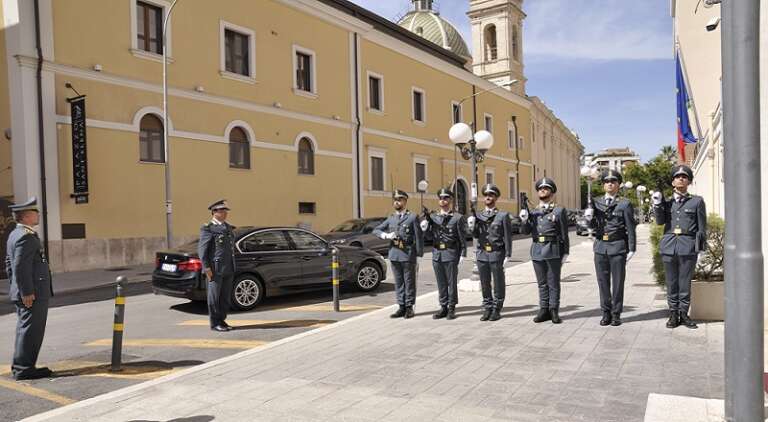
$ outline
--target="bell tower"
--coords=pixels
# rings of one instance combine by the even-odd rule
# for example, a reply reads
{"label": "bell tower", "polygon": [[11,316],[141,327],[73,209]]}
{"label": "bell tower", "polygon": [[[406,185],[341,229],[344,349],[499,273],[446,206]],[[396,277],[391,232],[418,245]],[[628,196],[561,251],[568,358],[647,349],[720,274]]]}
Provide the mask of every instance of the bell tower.
{"label": "bell tower", "polygon": [[506,88],[520,95],[525,95],[525,83],[522,46],[523,22],[526,16],[522,9],[523,0],[470,0],[470,8],[467,14],[470,18],[472,37],[472,55],[473,60],[472,69],[475,74],[497,84],[503,84],[515,79],[520,82]]}

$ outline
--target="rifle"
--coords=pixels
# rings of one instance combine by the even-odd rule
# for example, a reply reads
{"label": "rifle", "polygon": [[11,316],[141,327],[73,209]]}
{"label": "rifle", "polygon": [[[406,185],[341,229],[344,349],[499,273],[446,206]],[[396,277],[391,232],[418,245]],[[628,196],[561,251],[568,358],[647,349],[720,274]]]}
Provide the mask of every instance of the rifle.
{"label": "rifle", "polygon": [[530,215],[529,203],[528,198],[526,192],[520,192],[519,196],[520,198],[519,200],[521,205],[521,209],[526,210]]}

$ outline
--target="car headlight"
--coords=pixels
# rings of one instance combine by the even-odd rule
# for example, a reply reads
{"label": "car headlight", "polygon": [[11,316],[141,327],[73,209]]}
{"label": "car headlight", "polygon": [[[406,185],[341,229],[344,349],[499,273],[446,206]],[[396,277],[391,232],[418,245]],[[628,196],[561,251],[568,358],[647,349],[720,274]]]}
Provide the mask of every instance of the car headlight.
{"label": "car headlight", "polygon": [[337,239],[339,240],[334,240],[329,243],[333,244],[344,244],[346,241],[346,239]]}

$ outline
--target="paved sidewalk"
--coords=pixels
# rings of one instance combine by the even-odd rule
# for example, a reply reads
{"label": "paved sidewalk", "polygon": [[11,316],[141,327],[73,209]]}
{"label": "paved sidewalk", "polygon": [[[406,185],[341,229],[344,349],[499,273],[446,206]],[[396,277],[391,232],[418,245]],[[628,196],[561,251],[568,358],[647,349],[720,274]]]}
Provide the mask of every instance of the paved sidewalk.
{"label": "paved sidewalk", "polygon": [[437,308],[435,293],[424,295],[417,302],[417,318],[409,320],[387,318],[392,308],[373,312],[136,386],[114,392],[33,417],[27,421],[110,421],[187,419],[205,421],[423,421],[643,421],[649,393],[722,399],[723,395],[723,323],[700,324],[698,330],[664,328],[667,315],[663,293],[652,281],[647,225],[639,227],[639,252],[630,263],[625,299],[624,326],[599,327],[600,312],[590,243],[574,247],[563,271],[562,324],[534,324],[531,320],[536,311],[537,291],[530,262],[507,269],[507,301],[503,319],[497,322],[479,322],[480,293],[461,293],[458,320],[432,320],[430,314]]}
{"label": "paved sidewalk", "polygon": [[[152,272],[154,268],[154,264],[145,264],[140,265],[71,272],[54,273],[53,278],[54,294],[60,294],[69,293],[106,286],[114,285],[118,276],[123,276],[127,277],[129,283],[135,283],[151,281]],[[0,303],[9,303],[8,295],[9,289],[9,283],[7,279],[0,279]]]}

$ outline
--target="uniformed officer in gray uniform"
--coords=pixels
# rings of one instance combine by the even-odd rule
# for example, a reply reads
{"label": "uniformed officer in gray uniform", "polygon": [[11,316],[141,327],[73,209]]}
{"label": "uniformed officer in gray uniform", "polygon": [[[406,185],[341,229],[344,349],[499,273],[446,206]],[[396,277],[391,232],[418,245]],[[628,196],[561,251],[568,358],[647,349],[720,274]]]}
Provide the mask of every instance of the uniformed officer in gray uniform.
{"label": "uniformed officer in gray uniform", "polygon": [[596,230],[596,238],[593,246],[595,266],[600,297],[600,304],[603,315],[599,325],[604,326],[608,325],[617,326],[621,325],[620,315],[623,309],[623,299],[626,270],[626,264],[636,252],[636,223],[634,217],[634,210],[631,203],[627,198],[618,198],[619,187],[623,180],[621,174],[615,170],[605,170],[602,174],[602,180],[606,196],[593,199],[594,208],[587,208],[584,214],[591,227]]}
{"label": "uniformed officer in gray uniform", "polygon": [[388,255],[395,279],[395,292],[399,309],[389,317],[393,318],[413,318],[416,292],[416,276],[417,258],[423,256],[423,236],[418,217],[406,209],[408,197],[407,193],[401,190],[394,190],[393,195],[393,206],[395,210],[393,214],[374,229],[373,234],[383,239],[390,239],[391,243]]}
{"label": "uniformed officer in gray uniform", "polygon": [[37,201],[34,197],[25,203],[9,207],[17,224],[14,230],[10,233],[7,243],[6,268],[10,283],[9,297],[16,307],[17,319],[15,346],[11,369],[14,379],[19,380],[37,379],[50,376],[52,372],[49,368],[36,366],[45,331],[50,297],[53,296],[51,272],[38,236],[33,227],[39,224],[39,212],[37,206]]}
{"label": "uniformed officer in gray uniform", "polygon": [[459,264],[466,256],[466,223],[463,215],[452,211],[453,192],[446,188],[442,188],[437,193],[439,201],[440,210],[430,214],[425,211],[425,218],[421,222],[422,231],[430,230],[433,241],[432,261],[438,287],[440,310],[433,315],[434,319],[446,318],[451,320],[456,318],[455,307],[458,302],[457,285]]}
{"label": "uniformed officer in gray uniform", "polygon": [[198,253],[203,266],[203,271],[207,281],[207,297],[211,330],[225,332],[233,329],[225,322],[230,307],[234,275],[236,268],[234,249],[235,236],[233,231],[235,227],[226,222],[227,217],[230,209],[225,200],[220,200],[208,207],[212,214],[212,219],[201,227]]}
{"label": "uniformed officer in gray uniform", "polygon": [[557,191],[557,187],[553,179],[545,177],[536,182],[535,187],[539,196],[540,204],[537,208],[530,212],[525,208],[521,210],[519,215],[523,223],[521,227],[521,234],[532,234],[531,257],[536,275],[539,293],[540,309],[533,321],[537,323],[549,320],[556,324],[562,323],[559,315],[561,271],[562,265],[566,260],[569,253],[569,244],[568,221],[565,209],[556,205],[554,201],[554,195]]}
{"label": "uniformed officer in gray uniform", "polygon": [[670,309],[670,316],[665,326],[672,328],[683,325],[689,328],[697,328],[696,324],[687,316],[690,303],[690,287],[699,254],[705,251],[707,240],[706,230],[707,218],[704,200],[699,196],[692,195],[687,192],[689,185],[693,178],[693,172],[688,166],[678,165],[673,168],[672,172],[674,192],[672,197],[665,201],[661,192],[652,193],[653,207],[656,223],[664,226],[664,234],[660,242],[659,249],[665,269],[668,305]]}
{"label": "uniformed officer in gray uniform", "polygon": [[471,216],[467,220],[469,229],[477,240],[476,247],[476,262],[480,277],[484,311],[480,321],[495,321],[500,319],[504,301],[506,286],[505,282],[504,265],[510,259],[512,251],[512,232],[509,214],[496,208],[496,202],[500,194],[499,188],[493,184],[486,184],[481,191],[484,196],[485,208],[480,214]]}

